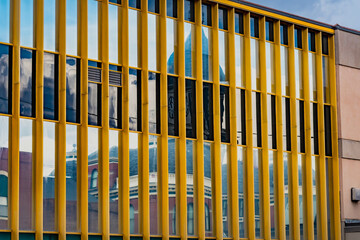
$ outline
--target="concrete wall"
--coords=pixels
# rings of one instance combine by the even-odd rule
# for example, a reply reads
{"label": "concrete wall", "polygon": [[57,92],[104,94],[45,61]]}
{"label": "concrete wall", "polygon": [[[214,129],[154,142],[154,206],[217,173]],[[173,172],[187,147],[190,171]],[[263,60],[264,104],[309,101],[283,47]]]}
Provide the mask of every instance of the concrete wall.
{"label": "concrete wall", "polygon": [[360,202],[351,202],[351,188],[360,188],[360,35],[340,30],[336,30],[335,34],[336,54],[337,86],[338,116],[339,144],[340,172],[341,208],[341,218],[343,229],[343,235],[344,239],[360,239]]}

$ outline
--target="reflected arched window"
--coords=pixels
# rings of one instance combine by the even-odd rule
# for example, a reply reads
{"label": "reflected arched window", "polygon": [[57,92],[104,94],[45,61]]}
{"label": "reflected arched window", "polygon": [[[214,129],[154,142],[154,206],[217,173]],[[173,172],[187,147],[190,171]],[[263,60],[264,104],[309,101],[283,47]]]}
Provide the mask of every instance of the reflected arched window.
{"label": "reflected arched window", "polygon": [[193,203],[189,203],[187,207],[188,212],[187,213],[187,225],[188,233],[189,235],[193,235],[194,233],[194,214]]}
{"label": "reflected arched window", "polygon": [[130,233],[134,233],[135,231],[135,210],[132,204],[130,204],[130,209],[129,213],[130,217]]}
{"label": "reflected arched window", "polygon": [[91,182],[90,186],[91,188],[95,188],[97,187],[98,173],[97,169],[95,169],[92,171],[91,178]]}
{"label": "reflected arched window", "polygon": [[0,187],[1,185],[0,192],[0,217],[8,217],[8,176],[4,175],[5,174],[0,174]]}
{"label": "reflected arched window", "polygon": [[210,220],[210,211],[209,207],[205,202],[205,230],[207,231],[211,231]]}

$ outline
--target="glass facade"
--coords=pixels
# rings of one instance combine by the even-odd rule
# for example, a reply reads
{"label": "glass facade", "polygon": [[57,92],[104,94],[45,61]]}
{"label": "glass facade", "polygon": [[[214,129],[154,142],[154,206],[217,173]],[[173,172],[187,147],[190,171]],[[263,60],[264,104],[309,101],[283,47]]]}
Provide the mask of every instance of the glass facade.
{"label": "glass facade", "polygon": [[[157,237],[169,234],[171,238],[188,237],[264,239],[271,232],[271,239],[278,239],[282,236],[298,239],[290,234],[298,231],[305,240],[304,234],[320,236],[320,221],[331,221],[321,215],[336,196],[331,190],[325,194],[319,190],[325,182],[328,189],[334,185],[328,169],[334,169],[333,147],[338,145],[334,133],[336,106],[333,89],[334,83],[333,35],[326,28],[304,22],[301,29],[291,25],[291,17],[287,18],[287,24],[261,16],[261,12],[248,12],[213,2],[199,4],[195,1],[185,0],[182,7],[179,1],[167,0],[166,9],[159,0],[109,1],[108,8],[104,8],[105,1],[86,0],[87,8],[82,8],[83,1],[68,1],[60,14],[60,1],[50,0],[44,2],[44,49],[37,48],[39,39],[35,37],[38,1],[21,0],[20,23],[10,21],[12,1],[0,0],[0,160],[0,199],[0,230],[13,231],[10,219],[18,220],[20,236],[28,236],[36,232],[57,235],[66,228],[66,234],[74,238],[89,234],[92,239],[128,237]],[[20,45],[12,42],[14,24],[20,24]],[[320,173],[325,155],[327,159],[327,175]],[[57,52],[62,42],[66,40],[66,51]],[[320,205],[320,199],[328,198],[328,205]],[[108,53],[103,53],[103,43],[108,43]],[[292,219],[294,210],[299,212],[298,219]],[[304,207],[313,207],[313,217]],[[308,39],[302,36],[310,26]],[[63,19],[65,28],[60,27],[58,19]],[[10,204],[18,202],[18,211]],[[87,52],[81,51],[85,43]],[[322,49],[315,49],[323,43]]]}

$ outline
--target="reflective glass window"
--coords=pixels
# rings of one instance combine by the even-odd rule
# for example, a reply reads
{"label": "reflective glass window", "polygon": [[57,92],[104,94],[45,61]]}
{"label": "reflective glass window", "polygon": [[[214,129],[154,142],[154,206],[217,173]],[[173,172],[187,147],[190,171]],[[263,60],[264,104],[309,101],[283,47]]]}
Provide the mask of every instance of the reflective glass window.
{"label": "reflective glass window", "polygon": [[0,44],[0,113],[8,114],[12,114],[11,108],[12,98],[11,100],[12,88],[12,47]]}
{"label": "reflective glass window", "polygon": [[286,151],[291,151],[291,135],[290,116],[290,99],[288,98],[282,98],[282,112],[283,130],[283,150]]}
{"label": "reflective glass window", "polygon": [[173,19],[169,18],[167,18],[166,23],[167,21],[166,27],[167,51],[167,72],[171,74],[177,74],[177,25],[177,21]]}
{"label": "reflective glass window", "polygon": [[228,167],[229,161],[229,146],[222,143],[221,148],[221,179],[222,185],[222,211],[223,217],[222,215],[223,223],[223,236],[226,237],[231,237],[230,224],[231,224],[230,217],[230,201],[228,189],[229,185]]}
{"label": "reflective glass window", "polygon": [[194,193],[194,182],[195,178],[194,173],[194,165],[196,154],[195,149],[196,151],[196,142],[192,140],[186,140],[186,175],[187,197],[187,227],[188,235],[192,236],[196,234],[195,229],[195,221],[194,200],[195,202]]}
{"label": "reflective glass window", "polygon": [[185,0],[184,3],[184,15],[185,21],[195,22],[195,1],[193,0]]}
{"label": "reflective glass window", "polygon": [[19,230],[34,230],[34,225],[35,221],[34,216],[34,199],[33,188],[34,184],[33,167],[34,163],[33,162],[33,120],[20,118],[20,125],[19,154]]}
{"label": "reflective glass window", "polygon": [[277,218],[278,220],[278,213],[277,215],[278,209],[278,199],[275,195],[276,189],[278,185],[275,178],[276,158],[276,152],[272,151],[269,151],[269,168],[270,198],[270,211],[274,214],[271,218],[270,227],[271,225],[271,238],[273,239],[277,239],[278,237],[278,229],[276,221]]}
{"label": "reflective glass window", "polygon": [[299,212],[300,220],[299,218],[300,228],[300,239],[304,239],[304,228],[305,230],[304,223],[304,205],[305,197],[303,197],[305,192],[305,187],[303,188],[304,185],[303,182],[305,183],[305,180],[303,180],[303,176],[302,172],[303,164],[302,164],[305,160],[305,155],[298,154],[298,178],[299,196]]}
{"label": "reflective glass window", "polygon": [[55,196],[56,196],[55,183],[56,174],[55,173],[55,156],[56,152],[55,147],[56,146],[55,139],[55,123],[51,122],[44,122],[43,125],[43,227],[44,231],[56,231],[56,225]]}
{"label": "reflective glass window", "polygon": [[176,169],[177,153],[178,151],[177,146],[178,142],[177,139],[173,138],[168,138],[168,189],[169,203],[168,201],[169,207],[169,235],[177,235],[178,233],[178,223],[176,213],[177,215],[176,206],[176,183],[177,185],[176,176]]}
{"label": "reflective glass window", "polygon": [[148,105],[149,111],[149,132],[153,133],[157,133],[160,134],[160,126],[161,121],[160,116],[160,74],[158,73],[149,72],[148,79],[148,85],[149,107]]}
{"label": "reflective glass window", "polygon": [[213,87],[211,83],[208,83],[204,82],[203,85],[203,107],[204,127],[204,139],[207,140],[213,140],[214,138],[213,125]]}
{"label": "reflective glass window", "polygon": [[202,74],[203,80],[213,81],[212,80],[212,38],[211,29],[206,27],[202,27],[202,57],[203,67],[202,65],[203,75]]}
{"label": "reflective glass window", "polygon": [[267,114],[268,128],[268,147],[271,149],[275,149],[277,148],[276,135],[276,97],[273,95],[267,95],[267,110],[268,116]]}
{"label": "reflective glass window", "polygon": [[44,76],[43,74],[44,80],[43,98],[44,104],[43,102],[44,107],[43,114],[45,119],[56,120],[58,119],[58,55],[48,53],[44,53]]}
{"label": "reflective glass window", "polygon": [[257,17],[253,16],[251,16],[250,19],[250,33],[251,37],[253,37],[258,38],[259,36],[259,19]]}
{"label": "reflective glass window", "polygon": [[281,24],[280,27],[280,38],[281,44],[286,45],[288,45],[288,26],[286,25]]}
{"label": "reflective glass window", "polygon": [[219,44],[219,72],[220,82],[225,82],[226,84],[229,80],[228,67],[228,36],[226,32],[220,31],[219,32],[218,36]]}
{"label": "reflective glass window", "polygon": [[69,57],[67,57],[66,60],[66,121],[69,122],[79,123],[80,121],[80,59]]}
{"label": "reflective glass window", "polygon": [[296,28],[295,26],[294,32],[295,48],[297,48],[301,49],[302,47],[302,30],[300,28]]}
{"label": "reflective glass window", "polygon": [[20,116],[34,117],[35,115],[35,65],[36,67],[35,58],[35,51],[31,50],[23,49],[23,47],[20,51]]}
{"label": "reflective glass window", "polygon": [[296,97],[299,98],[304,98],[304,87],[303,76],[302,65],[303,67],[302,58],[302,51],[298,49],[295,49],[295,74],[296,92]]}
{"label": "reflective glass window", "polygon": [[20,0],[20,45],[23,46],[30,47],[34,47],[34,0]]}
{"label": "reflective glass window", "polygon": [[242,18],[244,18],[242,13],[236,12],[235,13],[235,33],[243,34],[244,32],[244,28],[243,23],[244,19]]}
{"label": "reflective glass window", "polygon": [[323,54],[328,55],[329,53],[329,43],[328,36],[323,34],[322,35],[322,52]]}
{"label": "reflective glass window", "polygon": [[316,57],[315,53],[309,53],[308,58],[309,68],[309,86],[310,96],[310,100],[315,101],[317,100],[317,86],[316,67]]}
{"label": "reflective glass window", "polygon": [[78,18],[78,2],[77,0],[73,0],[71,1],[67,1],[66,4],[66,53],[72,55],[78,55],[77,47],[77,43],[78,27],[77,28],[78,22],[77,24]]}
{"label": "reflective glass window", "polygon": [[245,86],[244,79],[242,73],[243,75],[243,37],[239,35],[235,35],[235,64],[236,76],[235,74],[236,80],[236,86],[239,87],[243,87]]}
{"label": "reflective glass window", "polygon": [[101,86],[102,85],[90,82],[88,84],[88,124],[91,125],[95,125],[100,126],[101,124]]}
{"label": "reflective glass window", "polygon": [[129,66],[135,67],[139,67],[140,57],[139,41],[139,37],[140,35],[139,31],[140,27],[140,15],[139,11],[129,9],[128,14],[129,28],[129,44],[128,48],[129,54]]}
{"label": "reflective glass window", "polygon": [[196,133],[197,135],[196,128],[196,81],[194,80],[186,79],[186,91],[185,95],[186,101],[186,137],[189,138],[196,138]]}
{"label": "reflective glass window", "polygon": [[205,208],[205,237],[209,237],[213,236],[213,230],[212,199],[212,174],[211,169],[213,154],[213,147],[212,143],[206,142],[204,144],[204,186]]}
{"label": "reflective glass window", "polygon": [[159,0],[148,0],[148,11],[151,12],[155,13],[159,13]]}
{"label": "reflective glass window", "polygon": [[324,102],[326,103],[330,103],[330,87],[329,70],[329,57],[325,55],[323,56],[322,57],[322,71],[323,77],[322,75],[323,81],[323,90]]}
{"label": "reflective glass window", "polygon": [[121,4],[121,0],[109,0],[110,3]]}
{"label": "reflective glass window", "polygon": [[[289,189],[289,162],[291,159],[291,154],[286,152],[283,152],[283,157],[284,175],[284,187],[285,189]],[[290,208],[289,203],[289,191],[288,191],[286,192],[285,193],[285,216],[290,216],[290,211],[289,213]],[[285,229],[286,239],[290,239],[290,223],[288,220],[285,224]]]}
{"label": "reflective glass window", "polygon": [[228,17],[227,13],[228,14],[226,9],[221,8],[220,7],[218,11],[219,25],[219,29],[222,29],[227,30],[228,28]]}
{"label": "reflective glass window", "polygon": [[185,76],[188,77],[194,77],[195,75],[195,66],[196,68],[195,61],[195,26],[194,24],[186,23],[186,21],[184,25],[185,29],[185,34],[184,38],[185,42]]}
{"label": "reflective glass window", "polygon": [[88,174],[89,178],[88,191],[88,229],[90,233],[99,233],[99,194],[98,183],[99,175],[98,177],[99,171],[99,128],[93,128],[89,127],[88,130]]}
{"label": "reflective glass window", "polygon": [[177,0],[166,0],[167,14],[167,16],[175,18],[177,18]]}
{"label": "reflective glass window", "polygon": [[56,11],[57,9],[56,4],[56,0],[47,0],[45,1],[44,2],[44,49],[47,50],[52,51],[56,51],[57,49],[56,42],[55,37],[56,39],[56,29],[57,31],[56,22],[56,18],[57,16]]}
{"label": "reflective glass window", "polygon": [[4,42],[9,43],[10,41],[10,0],[1,0],[0,3],[1,6],[0,11],[0,22],[2,23],[0,27],[0,42]]}
{"label": "reflective glass window", "polygon": [[141,106],[142,102],[141,97],[141,72],[140,70],[132,69],[130,67],[129,72],[129,129],[132,130],[137,131],[141,131]]}
{"label": "reflective glass window", "polygon": [[0,186],[1,184],[0,193],[0,229],[4,230],[5,229],[9,229],[9,215],[10,211],[9,206],[10,201],[9,197],[10,191],[9,170],[9,117],[0,116],[0,123],[1,127],[0,136]]}
{"label": "reflective glass window", "polygon": [[122,88],[120,87],[113,86],[109,86],[109,124],[110,128],[121,128],[122,126]]}
{"label": "reflective glass window", "polygon": [[129,173],[130,179],[129,177],[130,185],[129,193],[130,199],[130,233],[133,234],[138,234],[139,232],[139,199],[138,164],[138,134],[136,133],[129,133]]}
{"label": "reflective glass window", "polygon": [[289,71],[288,52],[288,48],[284,46],[282,46],[280,47],[281,53],[280,51],[281,57],[281,77],[282,95],[290,96],[289,81]]}
{"label": "reflective glass window", "polygon": [[229,143],[230,141],[230,121],[229,102],[229,87],[220,85],[220,116],[221,136],[221,141]]}
{"label": "reflective glass window", "polygon": [[320,194],[317,194],[316,188],[317,190],[317,182],[316,180],[318,176],[318,167],[319,157],[315,156],[313,156],[311,157],[312,169],[312,185],[313,193],[312,197],[313,203],[313,219],[312,219],[314,230],[314,239],[318,239],[318,229],[319,221],[317,221],[318,217],[317,213],[318,213],[317,201],[321,200],[319,198],[319,197]]}
{"label": "reflective glass window", "polygon": [[98,38],[99,34],[98,32],[99,30],[99,15],[98,17],[99,8],[98,1],[94,0],[87,0],[88,2],[88,58],[91,59],[99,59],[99,50],[98,52],[99,46]]}
{"label": "reflective glass window", "polygon": [[266,21],[266,40],[268,41],[272,41],[273,43],[274,39],[274,23],[271,21]]}
{"label": "reflective glass window", "polygon": [[141,0],[129,0],[129,7],[139,9],[141,9]]}
{"label": "reflective glass window", "polygon": [[324,110],[325,134],[325,152],[326,156],[332,156],[332,141],[331,122],[331,106],[327,105],[324,106]]}
{"label": "reflective glass window", "polygon": [[109,26],[109,61],[112,63],[119,63],[119,16],[120,10],[119,6],[111,4],[109,4],[108,12],[109,18],[109,22],[108,20]]}
{"label": "reflective glass window", "polygon": [[119,161],[119,154],[121,154],[119,151],[119,132],[110,130],[109,133],[109,213],[110,233],[119,233]]}
{"label": "reflective glass window", "polygon": [[311,122],[310,120],[311,126],[311,132],[312,150],[312,154],[319,154],[319,145],[318,126],[318,104],[316,103],[311,103],[310,106],[310,112]]}
{"label": "reflective glass window", "polygon": [[251,47],[250,51],[251,55],[251,81],[252,89],[256,90],[260,90],[260,72],[259,53],[259,41],[256,39],[251,39],[250,42]]}
{"label": "reflective glass window", "polygon": [[255,234],[256,238],[262,238],[263,233],[262,232],[262,227],[260,223],[263,216],[262,212],[262,208],[260,205],[262,201],[261,200],[261,191],[260,193],[262,186],[261,181],[262,179],[260,169],[261,169],[262,159],[262,154],[261,149],[253,149],[253,156],[254,176],[254,188],[255,208]]}
{"label": "reflective glass window", "polygon": [[239,207],[238,205],[239,211],[239,236],[240,238],[244,238],[246,237],[245,224],[246,219],[245,218],[245,183],[244,166],[246,154],[246,149],[241,147],[237,147],[237,158],[238,176],[238,180],[237,178],[238,184],[238,201]]}
{"label": "reflective glass window", "polygon": [[315,38],[315,32],[310,32],[309,30],[308,35],[308,45],[309,49],[307,50],[314,52],[316,51]]}
{"label": "reflective glass window", "polygon": [[246,145],[246,120],[245,115],[246,117],[245,104],[245,90],[243,89],[236,89],[236,110],[237,130],[237,144],[244,145]]}
{"label": "reflective glass window", "polygon": [[252,112],[253,132],[253,146],[257,147],[261,147],[262,146],[261,129],[261,94],[258,92],[252,92]]}
{"label": "reflective glass window", "polygon": [[202,5],[202,24],[204,25],[211,26],[212,24],[211,9],[211,5],[203,4]]}
{"label": "reflective glass window", "polygon": [[266,76],[267,92],[271,93],[275,93],[275,73],[274,48],[274,44],[269,42],[267,42],[265,43],[266,51]]}
{"label": "reflective glass window", "polygon": [[159,16],[157,15],[152,14],[148,14],[148,66],[149,70],[151,70],[155,71],[159,70],[159,49],[160,44],[159,43],[159,32],[160,34],[159,27]]}
{"label": "reflective glass window", "polygon": [[77,126],[68,124],[66,126],[66,232],[79,232],[78,209],[78,177],[77,171],[78,173],[77,142]]}
{"label": "reflective glass window", "polygon": [[168,95],[167,93],[168,101],[168,134],[174,136],[178,136],[179,134],[179,121],[178,90],[178,77],[168,76]]}
{"label": "reflective glass window", "polygon": [[298,131],[297,135],[298,143],[298,152],[305,153],[305,120],[304,105],[304,101],[298,100],[297,103],[297,126]]}
{"label": "reflective glass window", "polygon": [[153,135],[149,135],[149,192],[150,220],[150,233],[151,235],[155,235],[159,234],[159,227],[158,206],[158,177],[159,179],[158,172],[158,137]]}

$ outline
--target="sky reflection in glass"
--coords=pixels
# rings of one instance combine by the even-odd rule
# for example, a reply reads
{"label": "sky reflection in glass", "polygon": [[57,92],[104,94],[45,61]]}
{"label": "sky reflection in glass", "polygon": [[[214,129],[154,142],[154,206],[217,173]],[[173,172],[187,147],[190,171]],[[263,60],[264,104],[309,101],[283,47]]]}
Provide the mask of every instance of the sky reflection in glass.
{"label": "sky reflection in glass", "polygon": [[0,42],[4,42],[9,43],[10,39],[10,0],[0,0]]}
{"label": "sky reflection in glass", "polygon": [[45,0],[44,3],[44,50],[54,51],[58,50],[56,48],[56,43],[55,39],[56,35],[56,0]]}
{"label": "sky reflection in glass", "polygon": [[77,48],[77,0],[73,0],[71,1],[67,1],[66,4],[66,53],[74,56],[78,55]]}
{"label": "sky reflection in glass", "polygon": [[99,29],[98,22],[98,2],[94,0],[88,0],[88,58],[97,60],[98,58],[98,27]]}
{"label": "sky reflection in glass", "polygon": [[119,63],[119,54],[118,31],[118,13],[119,7],[116,5],[109,4],[109,22],[108,20],[109,26],[109,61],[112,63]]}
{"label": "sky reflection in glass", "polygon": [[34,9],[34,4],[33,0],[21,0],[20,9],[21,13],[20,20],[20,44],[21,46],[32,47],[34,46],[34,34],[33,36],[34,28],[33,26],[34,22],[34,13],[33,15]]}

